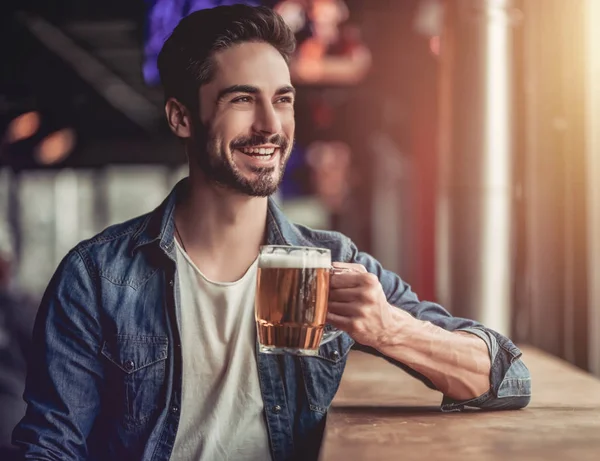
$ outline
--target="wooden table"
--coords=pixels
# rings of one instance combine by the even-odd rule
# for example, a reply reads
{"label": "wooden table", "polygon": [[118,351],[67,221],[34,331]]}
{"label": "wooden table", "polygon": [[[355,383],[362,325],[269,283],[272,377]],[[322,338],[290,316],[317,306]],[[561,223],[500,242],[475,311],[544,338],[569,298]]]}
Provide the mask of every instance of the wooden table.
{"label": "wooden table", "polygon": [[501,412],[484,412],[476,410],[460,413],[440,413],[439,408],[442,396],[383,360],[360,352],[352,351],[338,392],[329,413],[321,454],[320,461],[389,460],[500,460],[504,461],[521,460],[565,461],[576,460],[600,460],[600,380],[564,362],[534,348],[523,347],[524,359],[532,374],[533,397],[530,405],[524,410]]}

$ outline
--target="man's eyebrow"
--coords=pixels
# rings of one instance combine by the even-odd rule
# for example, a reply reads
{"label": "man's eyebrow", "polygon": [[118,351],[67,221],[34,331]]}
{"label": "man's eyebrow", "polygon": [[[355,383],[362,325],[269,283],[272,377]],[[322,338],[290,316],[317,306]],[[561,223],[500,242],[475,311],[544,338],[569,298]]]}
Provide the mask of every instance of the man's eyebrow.
{"label": "man's eyebrow", "polygon": [[275,95],[279,96],[280,95],[291,93],[295,96],[296,95],[296,91],[294,87],[290,86],[285,86],[280,88],[276,91]]}

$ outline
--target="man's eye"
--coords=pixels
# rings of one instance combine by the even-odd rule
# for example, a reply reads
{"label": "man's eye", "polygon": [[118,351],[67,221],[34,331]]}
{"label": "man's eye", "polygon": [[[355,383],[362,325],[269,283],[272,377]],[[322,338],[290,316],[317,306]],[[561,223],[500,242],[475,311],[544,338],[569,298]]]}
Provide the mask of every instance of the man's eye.
{"label": "man's eye", "polygon": [[242,96],[232,100],[233,103],[246,103],[251,101],[251,98],[248,96]]}
{"label": "man's eye", "polygon": [[288,96],[284,96],[284,97],[279,98],[277,102],[286,104],[290,104],[293,103],[293,98]]}

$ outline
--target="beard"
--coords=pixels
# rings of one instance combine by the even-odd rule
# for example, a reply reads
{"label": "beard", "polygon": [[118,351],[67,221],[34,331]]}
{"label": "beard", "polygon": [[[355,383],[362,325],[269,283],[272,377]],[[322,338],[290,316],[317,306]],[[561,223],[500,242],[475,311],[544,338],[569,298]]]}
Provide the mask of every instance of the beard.
{"label": "beard", "polygon": [[256,197],[267,197],[276,192],[283,179],[286,164],[289,158],[291,147],[289,139],[284,136],[277,134],[267,137],[258,135],[238,137],[229,143],[229,152],[233,153],[234,149],[239,149],[264,144],[271,144],[279,146],[279,174],[275,173],[277,167],[249,167],[255,177],[251,178],[246,178],[226,153],[222,140],[211,133],[209,129],[197,120],[194,124],[194,141],[190,154],[197,165],[204,174],[208,181],[218,185],[241,193],[245,195]]}

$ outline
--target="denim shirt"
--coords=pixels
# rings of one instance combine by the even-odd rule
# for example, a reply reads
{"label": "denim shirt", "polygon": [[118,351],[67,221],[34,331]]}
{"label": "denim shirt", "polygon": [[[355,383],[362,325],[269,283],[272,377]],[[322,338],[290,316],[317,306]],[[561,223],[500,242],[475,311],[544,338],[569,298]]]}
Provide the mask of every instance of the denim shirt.
{"label": "denim shirt", "polygon": [[[13,433],[13,440],[30,460],[169,460],[179,424],[182,385],[182,367],[179,290],[177,284],[174,242],[174,207],[185,184],[184,179],[155,211],[127,222],[110,227],[92,239],[79,243],[61,262],[44,295],[36,321],[25,396],[28,406],[26,414]],[[466,330],[481,337],[488,345],[492,362],[489,391],[474,400],[458,402],[444,396],[442,411],[458,411],[467,406],[489,409],[518,409],[528,404],[530,396],[530,374],[520,359],[521,352],[511,341],[473,321],[453,317],[439,305],[421,301],[397,275],[383,269],[373,257],[359,251],[348,238],[339,233],[312,230],[289,222],[271,199],[268,208],[266,240],[270,244],[324,247],[330,249],[333,261],[358,262],[378,276],[389,303],[447,330]],[[346,333],[319,348],[318,357],[303,357],[257,354],[258,371],[272,458],[276,461],[317,458],[324,428],[326,414],[340,383],[348,353],[353,346],[377,355],[375,350],[356,344]],[[431,381],[398,362],[389,360],[432,387]],[[198,349],[202,349],[202,338],[198,338]]]}

